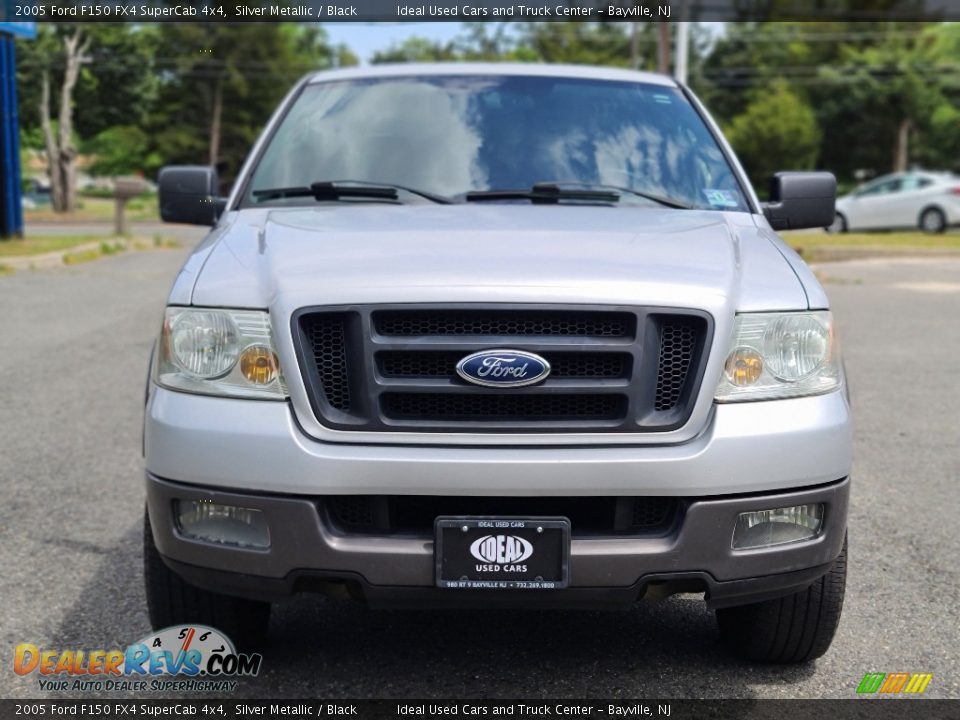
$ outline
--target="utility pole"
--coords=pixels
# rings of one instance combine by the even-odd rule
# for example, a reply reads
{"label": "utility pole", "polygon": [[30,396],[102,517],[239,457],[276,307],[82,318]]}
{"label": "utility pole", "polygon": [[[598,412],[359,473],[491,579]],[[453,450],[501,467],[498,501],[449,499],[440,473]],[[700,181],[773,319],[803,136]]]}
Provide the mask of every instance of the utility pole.
{"label": "utility pole", "polygon": [[640,68],[639,39],[639,22],[631,22],[630,49],[630,67],[635,70]]}
{"label": "utility pole", "polygon": [[[689,31],[689,23],[684,21],[676,22],[676,41],[674,71],[674,76],[677,81],[682,84],[686,84],[688,75]],[[681,10],[681,19],[682,15],[683,10]],[[685,2],[683,6],[685,9]]]}
{"label": "utility pole", "polygon": [[660,22],[658,25],[658,53],[657,72],[664,74],[669,74],[670,70],[670,22]]}

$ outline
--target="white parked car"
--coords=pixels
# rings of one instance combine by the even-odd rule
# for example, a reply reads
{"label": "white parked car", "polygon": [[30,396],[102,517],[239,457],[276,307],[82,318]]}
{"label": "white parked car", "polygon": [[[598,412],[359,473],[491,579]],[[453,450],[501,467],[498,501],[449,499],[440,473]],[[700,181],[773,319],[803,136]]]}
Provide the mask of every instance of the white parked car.
{"label": "white parked car", "polygon": [[923,172],[910,172],[885,175],[868,182],[853,192],[836,200],[836,221],[827,229],[831,232],[843,232],[861,230],[885,230],[917,227],[925,232],[938,233],[945,231],[949,226],[960,224],[960,177],[947,173]]}

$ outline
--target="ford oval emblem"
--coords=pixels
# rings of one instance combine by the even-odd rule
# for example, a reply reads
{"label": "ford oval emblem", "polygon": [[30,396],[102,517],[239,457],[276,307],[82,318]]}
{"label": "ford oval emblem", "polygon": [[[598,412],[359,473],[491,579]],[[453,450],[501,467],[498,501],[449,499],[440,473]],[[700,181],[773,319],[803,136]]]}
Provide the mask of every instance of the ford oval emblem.
{"label": "ford oval emblem", "polygon": [[522,351],[505,349],[495,349],[476,352],[461,359],[456,367],[457,375],[473,384],[489,387],[519,387],[535,384],[545,379],[550,373],[551,368],[547,360],[535,354]]}

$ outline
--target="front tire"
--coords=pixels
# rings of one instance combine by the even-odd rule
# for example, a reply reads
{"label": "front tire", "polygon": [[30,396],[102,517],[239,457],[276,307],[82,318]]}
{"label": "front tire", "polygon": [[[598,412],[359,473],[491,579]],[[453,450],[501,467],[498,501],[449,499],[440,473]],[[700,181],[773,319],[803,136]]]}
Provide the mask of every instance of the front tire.
{"label": "front tire", "polygon": [[189,584],[167,566],[162,559],[154,541],[149,517],[145,512],[143,544],[144,576],[148,611],[152,629],[159,630],[170,626],[196,623],[209,626],[221,631],[234,642],[238,649],[256,649],[265,642],[271,606],[267,603],[213,593]]}
{"label": "front tire", "polygon": [[919,220],[919,229],[924,232],[930,234],[936,234],[943,233],[946,229],[947,224],[945,216],[943,212],[937,208],[928,208],[921,213]]}
{"label": "front tire", "polygon": [[833,223],[825,228],[826,232],[833,234],[846,233],[848,230],[847,222],[843,214],[839,213],[835,213],[835,218]]}
{"label": "front tire", "polygon": [[839,623],[845,591],[847,559],[847,543],[845,538],[842,550],[827,573],[805,590],[788,596],[742,606],[718,609],[716,613],[722,641],[732,652],[743,659],[761,662],[788,664],[809,662],[821,656],[829,649]]}

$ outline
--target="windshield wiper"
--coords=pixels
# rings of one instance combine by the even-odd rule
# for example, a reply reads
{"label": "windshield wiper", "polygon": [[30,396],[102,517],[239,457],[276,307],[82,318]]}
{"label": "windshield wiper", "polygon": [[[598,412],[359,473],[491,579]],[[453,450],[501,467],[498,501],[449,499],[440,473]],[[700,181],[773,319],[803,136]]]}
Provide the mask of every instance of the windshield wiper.
{"label": "windshield wiper", "polygon": [[655,202],[664,206],[677,209],[693,209],[693,205],[685,201],[640,191],[625,187],[604,184],[595,187],[600,187],[607,188]]}
{"label": "windshield wiper", "polygon": [[325,181],[315,182],[308,186],[255,190],[252,194],[259,202],[276,199],[303,197],[312,197],[318,201],[339,200],[343,198],[357,198],[395,202],[399,201],[398,191],[407,192],[440,204],[451,204],[452,200],[443,196],[400,185],[385,183],[371,183],[360,181],[340,180],[342,181]]}
{"label": "windshield wiper", "polygon": [[565,186],[572,186],[582,188],[586,190],[601,189],[623,193],[655,202],[664,206],[677,209],[693,209],[693,205],[685,201],[637,190],[627,187],[608,184],[580,184],[573,182],[555,182],[550,184],[562,188]]}
{"label": "windshield wiper", "polygon": [[619,201],[620,197],[619,193],[609,190],[595,190],[584,188],[563,188],[554,183],[538,183],[529,189],[496,189],[468,192],[465,196],[466,202],[508,200],[529,200],[535,204],[555,204],[564,200],[568,200],[607,203],[615,203]]}

